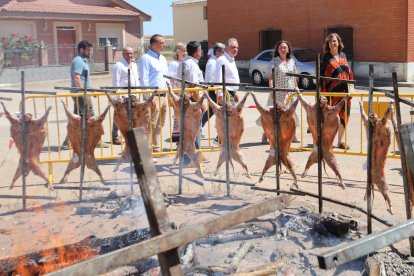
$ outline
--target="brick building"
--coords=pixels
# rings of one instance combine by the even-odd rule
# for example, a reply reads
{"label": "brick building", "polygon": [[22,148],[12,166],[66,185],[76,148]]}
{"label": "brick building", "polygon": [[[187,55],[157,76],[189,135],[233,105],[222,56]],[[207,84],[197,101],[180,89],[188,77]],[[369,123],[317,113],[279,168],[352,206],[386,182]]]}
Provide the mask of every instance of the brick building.
{"label": "brick building", "polygon": [[122,0],[4,0],[0,0],[0,37],[15,34],[26,35],[44,43],[47,50],[43,65],[54,65],[69,64],[76,52],[76,45],[81,39],[86,39],[94,44],[93,61],[103,60],[104,52],[103,48],[108,40],[118,55],[114,60],[118,60],[120,51],[124,45],[133,46],[136,50],[143,47],[143,22],[151,20],[151,16]]}
{"label": "brick building", "polygon": [[414,0],[368,0],[364,1],[352,0],[345,1],[315,0],[260,0],[250,1],[228,0],[208,0],[208,36],[210,42],[223,41],[230,37],[236,37],[240,44],[239,60],[248,60],[264,49],[272,48],[276,41],[280,39],[291,41],[292,46],[310,48],[321,53],[325,35],[329,32],[336,31],[343,37],[346,47],[344,51],[353,59],[355,74],[361,77],[368,75],[368,64],[373,63],[376,77],[383,78],[390,78],[392,70],[396,70],[401,81],[414,81]]}

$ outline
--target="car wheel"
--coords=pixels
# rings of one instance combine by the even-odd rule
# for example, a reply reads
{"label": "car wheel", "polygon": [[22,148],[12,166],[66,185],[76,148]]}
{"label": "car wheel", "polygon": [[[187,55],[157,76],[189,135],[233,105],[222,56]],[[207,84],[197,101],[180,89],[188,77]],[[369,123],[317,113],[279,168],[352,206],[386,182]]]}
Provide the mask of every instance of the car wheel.
{"label": "car wheel", "polygon": [[[305,90],[310,90],[315,89],[315,85],[312,79],[306,78],[299,78],[299,83],[300,87],[304,89]],[[301,73],[303,74],[310,75],[307,73]]]}
{"label": "car wheel", "polygon": [[252,76],[252,80],[254,84],[258,86],[262,85],[264,81],[263,82],[263,77],[261,73],[259,71],[255,70],[254,72],[253,70]]}

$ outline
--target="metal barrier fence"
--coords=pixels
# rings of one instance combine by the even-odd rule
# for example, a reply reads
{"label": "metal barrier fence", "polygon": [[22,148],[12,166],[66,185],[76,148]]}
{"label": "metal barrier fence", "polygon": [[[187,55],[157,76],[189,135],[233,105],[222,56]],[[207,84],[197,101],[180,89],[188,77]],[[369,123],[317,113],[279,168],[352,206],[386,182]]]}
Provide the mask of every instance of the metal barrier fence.
{"label": "metal barrier fence", "polygon": [[[49,180],[53,183],[53,163],[68,163],[72,158],[73,149],[69,146],[68,151],[62,144],[66,136],[66,116],[63,110],[62,104],[59,99],[63,100],[66,106],[73,106],[72,102],[77,101],[79,97],[83,97],[83,93],[60,93],[57,95],[32,95],[25,97],[26,101],[26,113],[32,113],[34,118],[40,117],[50,104],[53,107],[46,126],[48,130],[46,140],[40,162],[48,164],[49,176]],[[95,150],[96,160],[112,160],[120,158],[120,154],[124,148],[123,143],[119,148],[114,145],[111,137],[113,122],[113,111],[110,111],[105,120],[104,127],[106,135],[101,137],[97,150]],[[167,108],[167,116],[163,131],[161,131],[159,143],[160,147],[164,151],[158,152],[152,152],[152,156],[158,156],[175,155],[177,152],[173,145],[172,139],[173,123],[173,112],[172,107],[166,100]],[[93,99],[93,104],[95,111],[95,115],[100,115],[106,107],[110,104],[105,92],[91,92],[87,94]],[[195,152],[213,152],[219,150],[217,144],[212,142],[213,137],[211,119],[206,123],[207,129],[207,140],[200,141],[200,148]],[[148,94],[149,90],[135,90],[130,93],[134,95]],[[107,93],[112,96],[117,96],[128,95],[128,92],[123,91]],[[205,89],[200,88],[187,88],[185,92],[194,93]],[[158,96],[155,100],[161,102],[160,94],[169,92],[166,90],[158,90]],[[152,127],[150,123],[150,138],[152,136]],[[172,89],[175,93],[180,92],[180,89]],[[219,88],[212,88],[209,90],[219,90]],[[108,139],[108,143],[104,143],[104,139]],[[152,114],[150,109],[150,122]],[[167,138],[165,133],[168,133]]]}
{"label": "metal barrier fence", "polygon": [[[358,146],[352,148],[358,148],[355,150],[348,150],[334,149],[334,154],[341,154],[359,156],[367,156],[367,150],[363,148],[366,143],[366,135],[364,134],[365,130],[362,119],[359,112],[359,106],[353,106],[352,109],[354,110],[358,109],[358,114],[353,114],[350,118],[359,117],[359,126],[358,124],[359,131]],[[306,119],[306,114],[301,106],[299,115],[300,127],[300,139],[301,141],[298,147],[294,147],[292,143],[291,150],[298,151],[312,151],[313,149],[304,144],[304,135],[307,126]],[[391,100],[383,93],[374,93],[373,112],[376,113],[381,119]],[[365,113],[368,114],[368,93],[364,91],[358,91],[350,94],[354,99],[359,98],[361,102],[363,102]],[[396,138],[393,131],[391,131],[392,135],[392,139],[391,152],[386,156],[389,158],[400,158],[398,151]],[[322,96],[344,96],[348,93],[337,93],[321,92]],[[349,129],[353,126],[348,125],[349,127],[345,128],[345,144],[350,141]],[[399,97],[413,100],[414,95],[410,93],[401,93]],[[408,122],[414,122],[408,111],[407,116],[403,118]],[[303,92],[302,96],[315,96],[315,92]],[[295,96],[295,94],[291,94],[286,102],[290,102]],[[345,105],[345,114],[347,114],[347,105]],[[413,111],[413,108],[409,109]],[[356,129],[352,129],[353,132]],[[355,142],[354,138],[353,142]]]}
{"label": "metal barrier fence", "polygon": [[[72,98],[82,97],[84,93],[62,93],[58,95],[31,95],[26,97],[26,112],[31,113],[35,118],[41,115],[48,105],[53,105],[52,114],[48,117],[53,119],[49,119],[47,124],[48,132],[44,152],[41,156],[41,163],[47,163],[49,171],[49,178],[53,183],[53,163],[66,163],[70,161],[72,157],[72,149],[67,150],[61,146],[66,136],[66,127],[65,114],[58,111],[62,110],[62,105],[58,99],[63,99],[67,107],[72,102]],[[106,135],[101,138],[96,157],[97,160],[114,160],[120,157],[119,153],[123,151],[124,147],[122,144],[119,148],[113,144],[111,137],[113,121],[113,112],[108,113],[105,125]],[[173,123],[173,111],[167,100],[167,116],[164,130],[160,134],[160,148],[165,150],[161,152],[153,152],[152,156],[176,155],[176,150],[173,145],[172,139]],[[365,131],[362,120],[359,115],[355,114],[351,117],[359,116],[359,130],[358,147],[353,146],[354,150],[346,150],[334,149],[335,154],[342,154],[358,156],[366,156],[367,152],[364,148],[366,141]],[[294,151],[310,151],[313,149],[304,143],[307,125],[306,120],[306,115],[301,107],[299,112],[300,130],[300,144],[296,148],[293,143],[291,149]],[[212,128],[211,119],[207,123],[207,140],[202,140],[200,149],[196,152],[213,152],[219,150],[218,145],[212,142]],[[109,103],[105,93],[101,92],[88,93],[94,100],[97,114],[104,110]],[[375,100],[374,111],[381,117],[388,102],[383,101],[386,97],[384,94],[376,93],[374,95]],[[400,158],[397,149],[396,139],[393,134],[393,143],[389,158]],[[368,96],[367,92],[359,92],[352,93],[352,98],[359,98],[363,102]],[[321,93],[325,96],[344,96],[346,93]],[[136,90],[131,93],[137,95],[144,94],[148,94],[148,90]],[[413,101],[414,95],[410,94],[401,94],[401,98],[407,98]],[[188,88],[185,92],[197,92],[204,89],[200,88]],[[345,140],[347,144],[349,140],[349,127],[345,132]],[[129,93],[122,91],[115,93],[110,93],[110,95],[126,95]],[[316,92],[304,92],[303,96],[314,96]],[[159,90],[158,93],[166,93],[168,90]],[[104,143],[104,139],[108,139],[109,143]],[[211,88],[211,90],[218,90],[221,88]],[[152,128],[150,124],[150,134],[152,134]],[[180,89],[172,90],[177,93]],[[290,99],[296,95],[292,94]],[[156,100],[160,101],[160,96]],[[412,122],[412,118],[408,119]],[[351,131],[355,131],[354,127]],[[168,136],[164,135],[168,132]]]}

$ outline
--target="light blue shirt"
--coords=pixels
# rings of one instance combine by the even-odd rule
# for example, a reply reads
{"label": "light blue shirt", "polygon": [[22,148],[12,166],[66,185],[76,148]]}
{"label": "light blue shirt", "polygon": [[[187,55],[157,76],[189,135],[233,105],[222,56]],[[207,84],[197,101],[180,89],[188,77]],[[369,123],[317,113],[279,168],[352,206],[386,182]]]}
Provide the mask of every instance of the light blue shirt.
{"label": "light blue shirt", "polygon": [[205,81],[208,82],[214,82],[213,74],[214,74],[217,62],[217,57],[214,55],[212,55],[208,60],[205,71]]}
{"label": "light blue shirt", "polygon": [[[150,49],[146,54],[143,55],[139,61],[139,65],[138,66],[139,70],[140,82],[142,86],[158,86],[159,89],[167,89],[166,79],[162,76],[168,74],[168,64],[164,56],[160,54],[159,55]],[[147,99],[151,94],[144,94],[144,99]]]}
{"label": "light blue shirt", "polygon": [[[85,81],[85,77],[84,72],[87,71],[87,88],[91,88],[90,81],[90,71],[88,63],[86,58],[84,58],[78,55],[72,61],[70,70],[71,78],[71,87],[76,87],[73,77],[74,72],[75,73],[79,74],[83,85]],[[71,91],[74,92],[79,92],[77,91]]]}

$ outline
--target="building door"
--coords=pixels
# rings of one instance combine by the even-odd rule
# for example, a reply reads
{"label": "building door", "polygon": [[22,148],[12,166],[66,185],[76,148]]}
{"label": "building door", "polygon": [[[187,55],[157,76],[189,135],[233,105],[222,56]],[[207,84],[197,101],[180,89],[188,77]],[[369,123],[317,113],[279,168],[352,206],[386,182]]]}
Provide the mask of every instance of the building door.
{"label": "building door", "polygon": [[58,58],[59,64],[70,64],[77,51],[76,46],[76,32],[74,27],[72,26],[57,26],[57,40],[58,54]]}
{"label": "building door", "polygon": [[345,47],[343,51],[347,56],[347,59],[352,60],[353,58],[353,28],[349,27],[328,27],[325,31],[325,37],[331,33],[337,33],[341,38]]}
{"label": "building door", "polygon": [[279,30],[263,30],[261,31],[260,32],[260,51],[262,51],[268,49],[273,49],[273,48],[277,42],[281,40],[282,32]]}

